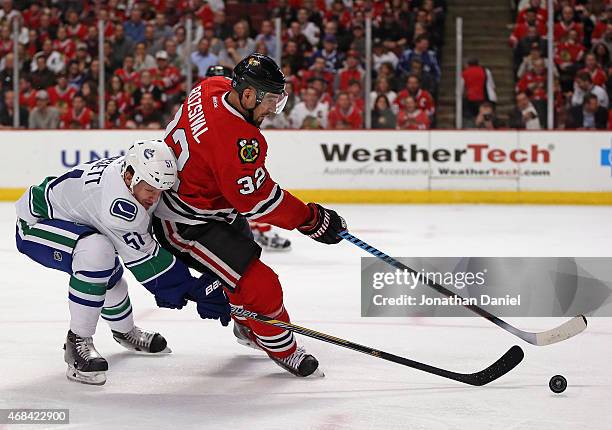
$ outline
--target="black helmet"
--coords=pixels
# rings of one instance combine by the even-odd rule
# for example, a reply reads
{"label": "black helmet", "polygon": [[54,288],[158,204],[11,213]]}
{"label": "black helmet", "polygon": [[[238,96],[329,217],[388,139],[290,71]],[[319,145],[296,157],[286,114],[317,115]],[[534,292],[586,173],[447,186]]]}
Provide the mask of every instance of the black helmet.
{"label": "black helmet", "polygon": [[206,73],[206,77],[221,76],[227,77],[230,78],[232,77],[232,69],[224,66],[218,65],[213,65],[208,68]]}
{"label": "black helmet", "polygon": [[257,91],[257,103],[261,102],[266,93],[283,94],[285,87],[285,78],[279,67],[273,59],[263,54],[253,53],[239,62],[233,70],[232,87],[241,95],[246,88],[251,87]]}

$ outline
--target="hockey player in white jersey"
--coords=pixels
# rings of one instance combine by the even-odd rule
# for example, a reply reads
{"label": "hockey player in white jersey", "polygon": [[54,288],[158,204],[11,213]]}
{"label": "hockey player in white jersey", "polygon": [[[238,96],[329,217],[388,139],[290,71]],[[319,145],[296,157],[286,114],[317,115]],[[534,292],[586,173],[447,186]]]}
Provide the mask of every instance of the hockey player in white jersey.
{"label": "hockey player in white jersey", "polygon": [[219,319],[224,326],[231,320],[229,304],[219,281],[210,275],[203,275],[198,279],[192,277],[187,267],[159,245],[150,232],[151,214],[156,206],[162,191],[171,188],[177,179],[176,162],[170,149],[160,140],[135,142],[124,157],[103,159],[78,166],[58,177],[48,177],[40,185],[31,187],[17,202],[17,249],[42,265],[70,273],[69,292],[70,326],[64,347],[68,379],[89,384],[102,385],[106,380],[107,361],[95,350],[92,340],[100,314],[109,325],[114,339],[127,349],[154,354],[169,352],[164,336],[138,328],[134,324],[128,290],[119,256],[138,281],[154,294],[158,306],[181,309],[189,300],[197,302],[197,310],[202,318]]}

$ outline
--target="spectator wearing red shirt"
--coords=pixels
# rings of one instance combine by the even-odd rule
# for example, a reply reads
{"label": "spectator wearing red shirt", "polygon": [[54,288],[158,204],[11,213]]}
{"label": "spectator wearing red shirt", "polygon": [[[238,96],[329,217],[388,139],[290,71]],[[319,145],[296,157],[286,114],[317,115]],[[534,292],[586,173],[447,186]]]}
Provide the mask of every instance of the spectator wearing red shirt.
{"label": "spectator wearing red shirt", "polygon": [[347,54],[346,63],[345,67],[340,70],[337,76],[337,89],[340,91],[345,91],[348,89],[350,82],[355,80],[361,82],[364,76],[364,72],[360,65],[360,57],[358,52],[354,50],[350,50]]}
{"label": "spectator wearing red shirt", "polygon": [[522,23],[517,23],[510,37],[509,42],[511,47],[515,48],[520,40],[527,36],[529,31],[529,27],[534,27],[537,29],[537,33],[542,37],[545,37],[547,33],[547,30],[545,22],[538,22],[536,10],[530,8],[525,11],[525,21]]}
{"label": "spectator wearing red shirt", "polygon": [[545,64],[543,59],[534,60],[532,71],[525,73],[516,86],[516,92],[526,92],[531,95],[530,100],[545,100],[547,97],[546,89],[547,83],[547,73]]}
{"label": "spectator wearing red shirt", "polygon": [[363,89],[360,81],[352,81],[349,85],[348,92],[350,100],[352,105],[355,106],[362,112],[364,111],[365,103]]}
{"label": "spectator wearing red shirt", "polygon": [[50,105],[59,108],[60,113],[64,113],[71,106],[72,100],[77,93],[76,88],[69,86],[66,73],[60,73],[57,77],[57,84],[47,89]]}
{"label": "spectator wearing red shirt", "polygon": [[569,6],[565,6],[562,10],[561,20],[554,25],[554,40],[557,42],[568,36],[568,33],[574,29],[577,33],[577,40],[582,41],[584,36],[582,24],[574,22],[574,12],[573,8]]}
{"label": "spectator wearing red shirt", "polygon": [[123,67],[115,71],[115,75],[119,77],[122,81],[127,92],[132,93],[140,84],[140,73],[134,69],[134,57],[131,55],[127,55],[123,61]]}
{"label": "spectator wearing red shirt", "polygon": [[403,98],[402,103],[403,107],[399,112],[397,116],[397,129],[402,130],[427,130],[430,126],[430,120],[428,114],[424,111],[418,108],[417,102],[413,96],[408,95]]}
{"label": "spectator wearing red shirt", "polygon": [[554,60],[562,72],[571,68],[575,69],[578,63],[581,61],[585,51],[584,47],[578,38],[578,34],[576,30],[570,30],[564,38],[564,41],[556,45]]}
{"label": "spectator wearing red shirt", "polygon": [[52,41],[52,45],[53,49],[63,55],[64,62],[67,63],[71,60],[75,58],[76,52],[76,45],[75,41],[68,37],[66,27],[60,26],[57,31],[57,38]]}
{"label": "spectator wearing red shirt", "polygon": [[0,58],[2,58],[13,51],[13,44],[11,32],[11,29],[9,25],[3,25],[0,34]]}
{"label": "spectator wearing red shirt", "polygon": [[352,105],[348,93],[344,92],[339,92],[337,99],[336,104],[329,113],[328,120],[329,128],[334,129],[363,129],[363,120],[361,111],[356,106]]}
{"label": "spectator wearing red shirt", "polygon": [[302,72],[302,81],[301,86],[306,87],[309,81],[315,78],[323,79],[327,84],[327,90],[330,95],[333,94],[333,86],[335,77],[333,73],[332,73],[326,69],[326,60],[322,57],[316,57],[313,64],[309,69]]}
{"label": "spectator wearing red shirt", "polygon": [[603,87],[605,87],[608,78],[605,72],[598,62],[594,54],[589,52],[585,57],[585,67],[578,72],[586,72],[590,74],[593,84]]}
{"label": "spectator wearing red shirt", "polygon": [[163,119],[160,110],[157,108],[152,94],[147,92],[142,95],[140,104],[135,111],[132,119],[132,123],[137,128],[143,129],[144,128],[150,128],[157,129],[161,128]]}
{"label": "spectator wearing red shirt", "polygon": [[400,109],[405,109],[405,101],[407,96],[412,96],[415,100],[419,109],[423,110],[425,112],[431,117],[433,117],[435,110],[435,104],[432,95],[427,91],[420,87],[420,79],[416,76],[412,75],[407,78],[406,88],[399,92],[395,102]]}
{"label": "spectator wearing red shirt", "polygon": [[119,129],[126,128],[126,120],[125,116],[118,109],[117,102],[111,98],[107,103],[105,113],[105,120],[104,129]]}
{"label": "spectator wearing red shirt", "polygon": [[78,14],[75,10],[72,9],[67,12],[67,24],[66,28],[68,37],[72,38],[76,42],[82,41],[86,38],[88,31],[86,26],[80,22]]}
{"label": "spectator wearing red shirt", "polygon": [[49,13],[42,13],[40,20],[40,24],[38,28],[36,28],[38,35],[37,41],[41,46],[44,41],[49,39],[51,40],[55,39],[56,34],[53,25],[51,21],[51,17]]}
{"label": "spectator wearing red shirt", "polygon": [[475,58],[468,59],[467,67],[463,70],[462,75],[464,90],[463,94],[464,102],[464,116],[467,118],[473,118],[477,115],[480,104],[486,100],[486,88],[487,76],[485,68],[479,65],[479,61]]}
{"label": "spectator wearing red shirt", "polygon": [[123,82],[116,74],[111,78],[110,85],[110,89],[106,93],[106,97],[107,105],[109,101],[114,101],[116,105],[117,111],[122,114],[126,113],[131,111],[132,107],[132,99],[131,94],[125,91]]}
{"label": "spectator wearing red shirt", "polygon": [[169,61],[168,54],[163,50],[156,53],[155,57],[157,63],[157,67],[150,70],[153,83],[163,91],[168,97],[176,94],[180,91],[179,84],[182,79],[179,69],[173,66],[169,65]]}
{"label": "spectator wearing red shirt", "polygon": [[522,10],[518,14],[517,19],[517,23],[523,23],[526,21],[525,16],[528,10],[531,9],[535,10],[536,15],[536,19],[538,22],[547,23],[547,10],[542,7],[542,0],[530,0],[528,7]]}
{"label": "spectator wearing red shirt", "polygon": [[90,109],[85,106],[85,101],[82,95],[78,92],[73,99],[73,103],[72,108],[69,108],[65,114],[61,116],[60,128],[65,129],[89,129],[92,127],[93,113]]}

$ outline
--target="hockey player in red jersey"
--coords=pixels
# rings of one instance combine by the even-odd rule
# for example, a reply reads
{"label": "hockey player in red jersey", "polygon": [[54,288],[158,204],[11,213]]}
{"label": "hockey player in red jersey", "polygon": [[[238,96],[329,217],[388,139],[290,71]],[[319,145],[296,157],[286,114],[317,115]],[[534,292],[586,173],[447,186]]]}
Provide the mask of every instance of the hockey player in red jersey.
{"label": "hockey player in red jersey", "polygon": [[[253,54],[242,60],[234,69],[232,81],[221,76],[209,78],[196,84],[174,118],[167,126],[165,140],[177,156],[178,180],[173,189],[163,194],[153,222],[156,235],[161,244],[192,267],[200,271],[211,271],[224,281],[232,305],[288,322],[289,316],[283,304],[282,288],[276,273],[259,260],[261,249],[253,239],[247,221],[265,222],[288,230],[295,229],[317,241],[328,244],[340,243],[339,232],[346,229],[345,221],[334,211],[313,203],[306,204],[281,188],[270,176],[265,165],[267,144],[258,127],[266,116],[282,112],[286,99],[284,76],[273,59],[261,54]],[[260,348],[276,363],[297,376],[308,376],[318,369],[318,360],[297,345],[292,332],[250,320],[234,318],[234,332],[239,342]]]}

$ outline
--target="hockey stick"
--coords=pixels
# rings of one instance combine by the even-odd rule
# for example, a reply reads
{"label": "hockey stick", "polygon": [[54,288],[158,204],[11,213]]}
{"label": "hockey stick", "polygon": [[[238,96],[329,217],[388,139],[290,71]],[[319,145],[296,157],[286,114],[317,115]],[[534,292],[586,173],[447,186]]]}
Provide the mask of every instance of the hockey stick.
{"label": "hockey stick", "polygon": [[519,364],[524,356],[523,350],[517,345],[512,346],[506,353],[490,366],[478,372],[469,374],[458,373],[436,367],[359,344],[323,333],[286,322],[273,319],[263,315],[233,306],[231,310],[232,315],[246,318],[277,327],[319,340],[366,354],[442,377],[475,386],[482,386],[495,380],[507,373]]}
{"label": "hockey stick", "polygon": [[[563,341],[572,337],[583,331],[587,326],[587,321],[584,315],[579,315],[567,321],[561,325],[550,330],[536,333],[524,331],[517,328],[497,317],[480,307],[475,305],[465,304],[464,306],[479,315],[483,317],[505,330],[531,344],[541,346],[548,345]],[[361,240],[346,231],[341,231],[339,236],[394,267],[408,272],[416,275],[416,271]],[[426,277],[424,283],[438,292],[448,297],[462,297]]]}

